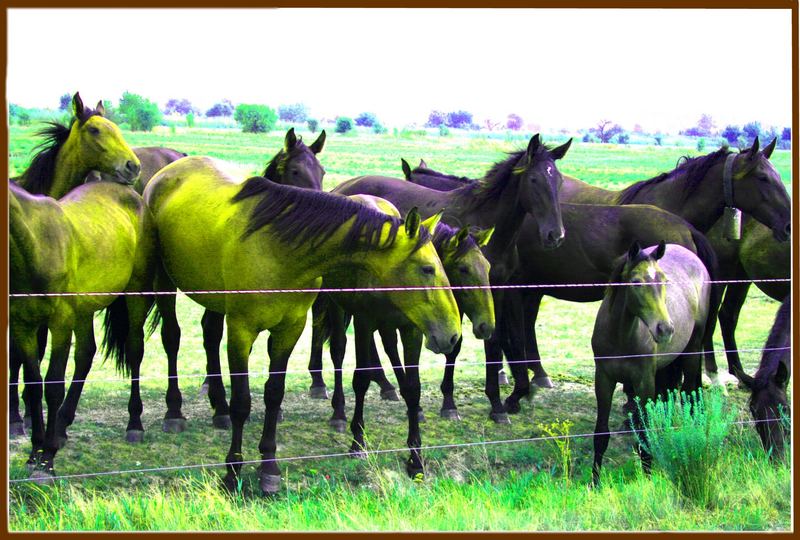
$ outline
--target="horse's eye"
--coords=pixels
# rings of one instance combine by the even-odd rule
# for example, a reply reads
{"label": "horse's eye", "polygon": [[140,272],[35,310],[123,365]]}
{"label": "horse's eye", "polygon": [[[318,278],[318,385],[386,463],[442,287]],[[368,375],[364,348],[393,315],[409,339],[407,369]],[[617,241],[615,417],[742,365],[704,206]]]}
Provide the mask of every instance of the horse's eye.
{"label": "horse's eye", "polygon": [[466,275],[470,272],[469,271],[468,267],[464,266],[460,266],[458,269],[461,274]]}
{"label": "horse's eye", "polygon": [[90,134],[95,136],[100,134],[100,130],[97,128],[93,126],[88,127],[88,131]]}
{"label": "horse's eye", "polygon": [[435,268],[432,266],[423,266],[422,269],[422,273],[426,275],[435,275]]}

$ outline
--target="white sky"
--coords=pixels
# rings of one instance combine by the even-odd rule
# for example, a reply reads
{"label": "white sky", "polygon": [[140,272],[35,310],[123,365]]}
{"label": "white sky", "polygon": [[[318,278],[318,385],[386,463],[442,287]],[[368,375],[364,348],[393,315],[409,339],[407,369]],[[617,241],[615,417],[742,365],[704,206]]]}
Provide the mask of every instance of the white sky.
{"label": "white sky", "polygon": [[606,117],[630,129],[636,122],[650,130],[676,131],[694,125],[702,112],[711,114],[719,127],[756,120],[781,127],[791,125],[791,12],[787,10],[619,10],[535,9],[523,10],[413,9],[101,10],[9,9],[7,100],[28,107],[54,107],[62,93],[78,91],[91,104],[102,98],[116,102],[126,89],[163,104],[170,98],[187,98],[204,110],[220,98],[271,105],[304,102],[316,118],[372,111],[388,126],[424,122],[430,110],[469,110],[479,121],[487,117],[502,120],[512,111],[546,129],[588,127]]}

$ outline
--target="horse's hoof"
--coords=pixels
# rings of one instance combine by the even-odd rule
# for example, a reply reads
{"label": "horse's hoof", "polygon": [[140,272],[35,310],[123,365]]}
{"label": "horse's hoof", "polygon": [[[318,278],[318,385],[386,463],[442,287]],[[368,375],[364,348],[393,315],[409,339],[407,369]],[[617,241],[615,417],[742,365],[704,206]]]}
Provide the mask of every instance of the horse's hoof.
{"label": "horse's hoof", "polygon": [[449,420],[453,420],[460,421],[461,419],[457,409],[440,409],[440,417]]}
{"label": "horse's hoof", "polygon": [[498,424],[512,424],[508,416],[505,412],[498,412],[500,413],[491,412],[489,416],[491,420]]}
{"label": "horse's hoof", "polygon": [[417,415],[418,423],[424,423],[426,422],[426,418],[423,411],[422,410],[418,410]]}
{"label": "horse's hoof", "polygon": [[400,399],[395,388],[390,388],[385,390],[381,390],[380,395],[381,399],[388,401],[399,401]]}
{"label": "horse's hoof", "polygon": [[346,431],[347,424],[346,420],[331,418],[329,421],[329,425],[338,433],[345,433]]}
{"label": "horse's hoof", "polygon": [[358,445],[354,444],[350,448],[348,452],[349,457],[358,459],[362,459],[366,458],[367,454],[363,447]]}
{"label": "horse's hoof", "polygon": [[55,481],[54,480],[54,471],[50,470],[48,471],[37,468],[37,469],[32,471],[29,477],[34,483],[41,485],[53,485]]}
{"label": "horse's hoof", "polygon": [[131,443],[142,443],[144,436],[144,430],[128,430],[126,433],[126,442]]}
{"label": "horse's hoof", "polygon": [[24,423],[20,421],[21,422],[13,422],[9,424],[9,437],[20,437],[26,435]]}
{"label": "horse's hoof", "polygon": [[212,417],[212,424],[215,429],[228,430],[232,428],[232,423],[230,415],[219,415]]}
{"label": "horse's hoof", "polygon": [[416,482],[420,482],[424,481],[424,469],[421,465],[415,464],[414,465],[411,461],[407,461],[406,466],[406,470],[409,477]]}
{"label": "horse's hoof", "polygon": [[208,395],[209,391],[209,384],[205,382],[201,385],[198,395],[201,399],[202,398]]}
{"label": "horse's hoof", "polygon": [[68,441],[68,437],[65,435],[61,435],[57,437],[57,447],[58,449],[62,449],[66,446]]}
{"label": "horse's hoof", "polygon": [[281,487],[281,476],[277,475],[261,473],[260,476],[259,485],[261,490],[264,495],[273,495],[279,492]]}
{"label": "horse's hoof", "polygon": [[32,420],[31,416],[25,416],[24,419],[24,428],[27,429],[31,429],[32,427]]}
{"label": "horse's hoof", "polygon": [[543,377],[534,377],[531,379],[531,383],[536,386],[542,388],[553,388],[554,386],[551,380],[547,375]]}
{"label": "horse's hoof", "polygon": [[184,432],[187,428],[187,420],[184,418],[165,418],[162,423],[162,431],[166,433],[176,434]]}
{"label": "horse's hoof", "polygon": [[505,372],[501,370],[498,374],[498,384],[502,386],[506,386],[510,385],[510,382]]}
{"label": "horse's hoof", "polygon": [[329,399],[330,397],[326,386],[311,386],[309,390],[309,397],[312,399],[318,399],[322,400]]}
{"label": "horse's hoof", "polygon": [[518,401],[511,401],[507,399],[504,403],[504,406],[508,414],[516,414],[521,411],[521,407]]}
{"label": "horse's hoof", "polygon": [[222,486],[225,491],[229,493],[236,493],[239,489],[239,482],[238,478],[234,475],[227,473],[222,480]]}

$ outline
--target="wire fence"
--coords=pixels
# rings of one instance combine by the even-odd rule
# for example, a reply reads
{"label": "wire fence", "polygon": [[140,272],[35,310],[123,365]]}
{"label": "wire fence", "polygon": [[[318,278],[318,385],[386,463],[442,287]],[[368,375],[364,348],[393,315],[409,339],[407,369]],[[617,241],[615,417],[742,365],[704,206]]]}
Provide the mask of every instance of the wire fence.
{"label": "wire fence", "polygon": [[[422,286],[355,287],[351,288],[306,288],[256,289],[180,290],[183,295],[251,294],[347,293],[419,291],[434,290],[510,290],[608,287],[649,286],[653,283],[644,282],[640,283],[624,282],[598,282],[593,283],[509,284],[502,285]],[[175,295],[178,291],[128,291],[106,292],[87,291],[80,292],[10,293],[9,298],[63,297],[86,296],[152,296]],[[690,284],[702,283],[716,285],[748,284],[753,283],[770,283],[791,282],[790,278],[764,278],[762,279],[742,279],[694,281]],[[680,281],[664,281],[665,286],[685,283]]]}
{"label": "wire fence", "polygon": [[[117,475],[152,473],[213,468],[217,468],[229,465],[258,465],[268,462],[289,462],[309,460],[321,460],[352,456],[351,452],[333,452],[335,453],[316,454],[282,457],[278,457],[268,460],[244,460],[225,462],[204,463],[116,470],[69,474],[49,477],[49,480],[59,480],[78,479]],[[618,430],[598,433],[585,433],[508,439],[489,441],[478,441],[409,447],[368,450],[364,450],[364,455],[378,455],[405,452],[412,450],[422,451],[439,450],[446,450],[469,447],[527,443],[554,440],[585,438],[604,435],[613,436],[636,433],[637,430]],[[752,425],[764,422],[777,422],[781,420],[775,419],[769,420],[745,420],[733,422],[732,425]],[[9,479],[9,484],[18,484],[40,481],[35,478]]]}

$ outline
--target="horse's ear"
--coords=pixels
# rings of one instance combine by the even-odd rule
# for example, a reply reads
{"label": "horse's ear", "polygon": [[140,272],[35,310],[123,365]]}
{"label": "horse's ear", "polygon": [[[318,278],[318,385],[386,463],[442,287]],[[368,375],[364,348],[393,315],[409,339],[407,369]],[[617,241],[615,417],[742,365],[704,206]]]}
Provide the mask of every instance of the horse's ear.
{"label": "horse's ear", "polygon": [[418,233],[421,221],[420,215],[417,207],[415,206],[410,210],[405,219],[405,229],[406,233],[410,238],[414,238]]}
{"label": "horse's ear", "polygon": [[759,149],[759,140],[757,135],[752,146],[748,152],[748,159],[754,159],[757,157]]}
{"label": "horse's ear", "polygon": [[104,117],[105,115],[105,108],[102,100],[100,100],[97,105],[95,109],[95,110],[99,115]]}
{"label": "horse's ear", "polygon": [[775,137],[762,152],[765,158],[769,159],[776,146],[777,141],[777,137]]}
{"label": "horse's ear", "polygon": [[778,362],[776,372],[773,378],[775,383],[775,384],[783,388],[787,386],[789,379],[789,374],[787,366],[782,362]]}
{"label": "horse's ear", "polygon": [[438,212],[422,222],[422,226],[425,226],[431,234],[433,234],[444,213],[444,208]]}
{"label": "horse's ear", "polygon": [[553,160],[557,160],[562,159],[570,147],[573,140],[571,137],[566,143],[550,151],[550,154]]}
{"label": "horse's ear", "polygon": [[491,228],[485,229],[473,234],[476,244],[480,247],[486,246],[489,242],[495,230],[494,224]]}
{"label": "horse's ear", "polygon": [[628,260],[633,260],[637,257],[641,250],[641,248],[638,241],[634,240],[629,249],[627,255]]}
{"label": "horse's ear", "polygon": [[73,97],[72,102],[73,111],[73,115],[80,120],[84,119],[83,118],[84,112],[84,105],[82,100],[78,92],[76,92]]}
{"label": "horse's ear", "polygon": [[284,145],[284,150],[287,152],[291,151],[297,143],[297,138],[294,131],[293,127],[287,131],[285,138]]}
{"label": "horse's ear", "polygon": [[657,260],[661,259],[664,255],[666,246],[665,245],[665,241],[661,240],[658,245],[656,249],[653,253],[652,258],[653,260]]}
{"label": "horse's ear", "polygon": [[406,180],[411,180],[411,170],[410,166],[406,160],[402,158],[401,159],[401,166]]}
{"label": "horse's ear", "polygon": [[317,139],[309,148],[315,155],[321,152],[325,143],[326,137],[326,133],[324,129],[322,131]]}
{"label": "horse's ear", "polygon": [[428,167],[426,163],[423,159],[420,159],[419,168],[425,168],[427,169]]}
{"label": "horse's ear", "polygon": [[527,156],[529,161],[532,160],[534,155],[541,144],[540,140],[540,136],[537,132],[530,140],[527,149]]}
{"label": "horse's ear", "polygon": [[466,240],[469,235],[469,226],[466,227],[462,227],[455,236],[454,239],[455,243],[453,245],[454,249],[455,248],[462,244]]}

